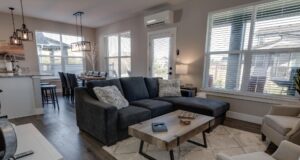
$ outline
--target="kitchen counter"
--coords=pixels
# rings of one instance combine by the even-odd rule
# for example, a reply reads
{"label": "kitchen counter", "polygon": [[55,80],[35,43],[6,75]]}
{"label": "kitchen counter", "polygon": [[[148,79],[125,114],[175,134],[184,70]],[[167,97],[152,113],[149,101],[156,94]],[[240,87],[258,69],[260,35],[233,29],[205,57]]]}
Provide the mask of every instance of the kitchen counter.
{"label": "kitchen counter", "polygon": [[0,95],[0,100],[2,104],[1,112],[1,116],[7,114],[9,119],[22,117],[34,115],[43,114],[43,110],[41,97],[40,78],[44,75],[29,73],[31,74],[18,74],[0,73],[0,89],[4,91]]}
{"label": "kitchen counter", "polygon": [[8,73],[0,73],[0,78],[12,78],[17,77],[15,78],[20,77],[38,77],[45,76],[49,76],[51,75],[46,75],[35,73],[22,74]]}

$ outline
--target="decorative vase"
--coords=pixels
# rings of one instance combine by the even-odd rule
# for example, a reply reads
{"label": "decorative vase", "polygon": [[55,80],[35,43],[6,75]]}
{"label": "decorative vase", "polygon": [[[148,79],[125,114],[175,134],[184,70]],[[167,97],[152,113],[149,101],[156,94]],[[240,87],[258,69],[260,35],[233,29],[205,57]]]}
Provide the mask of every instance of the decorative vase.
{"label": "decorative vase", "polygon": [[13,124],[8,121],[6,116],[2,117],[0,117],[0,151],[2,152],[0,155],[0,159],[6,160],[12,158],[13,160],[17,149],[17,138]]}

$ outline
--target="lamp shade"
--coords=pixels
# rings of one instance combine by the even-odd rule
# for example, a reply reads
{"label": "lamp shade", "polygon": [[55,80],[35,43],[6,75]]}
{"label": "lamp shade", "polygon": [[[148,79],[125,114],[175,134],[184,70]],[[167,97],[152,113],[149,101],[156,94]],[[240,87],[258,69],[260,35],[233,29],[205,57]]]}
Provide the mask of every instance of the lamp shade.
{"label": "lamp shade", "polygon": [[188,65],[184,64],[177,64],[176,67],[176,74],[181,75],[187,74],[188,72]]}

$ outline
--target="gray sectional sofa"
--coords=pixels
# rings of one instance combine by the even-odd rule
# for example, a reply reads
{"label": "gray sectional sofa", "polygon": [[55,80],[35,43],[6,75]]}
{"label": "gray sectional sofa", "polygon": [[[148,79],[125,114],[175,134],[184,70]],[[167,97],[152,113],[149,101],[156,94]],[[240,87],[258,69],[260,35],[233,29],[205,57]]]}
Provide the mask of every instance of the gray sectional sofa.
{"label": "gray sectional sofa", "polygon": [[[190,111],[215,117],[215,121],[214,125],[217,125],[223,122],[225,117],[226,111],[229,110],[229,104],[225,102],[214,100],[192,97],[158,97],[159,87],[158,82],[158,78],[131,77],[129,78],[124,78],[100,81],[91,81],[87,83],[85,87],[75,88],[75,103],[77,120],[77,124],[81,131],[86,132],[99,140],[106,145],[110,145],[114,144],[118,141],[128,137],[128,126],[171,112],[178,109]],[[131,106],[118,110],[115,106],[98,101],[92,89],[97,86],[101,87],[115,85],[129,102]],[[184,93],[185,96],[190,94]]]}

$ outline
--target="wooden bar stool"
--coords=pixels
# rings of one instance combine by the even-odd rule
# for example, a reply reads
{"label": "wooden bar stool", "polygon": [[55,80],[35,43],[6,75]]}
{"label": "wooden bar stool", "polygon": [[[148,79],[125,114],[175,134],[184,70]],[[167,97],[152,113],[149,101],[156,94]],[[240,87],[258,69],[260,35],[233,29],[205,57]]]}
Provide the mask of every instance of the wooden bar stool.
{"label": "wooden bar stool", "polygon": [[55,109],[56,107],[56,103],[59,111],[59,104],[56,91],[56,85],[42,85],[41,87],[42,93],[42,97],[43,107],[45,103],[46,104],[53,104],[54,106]]}

